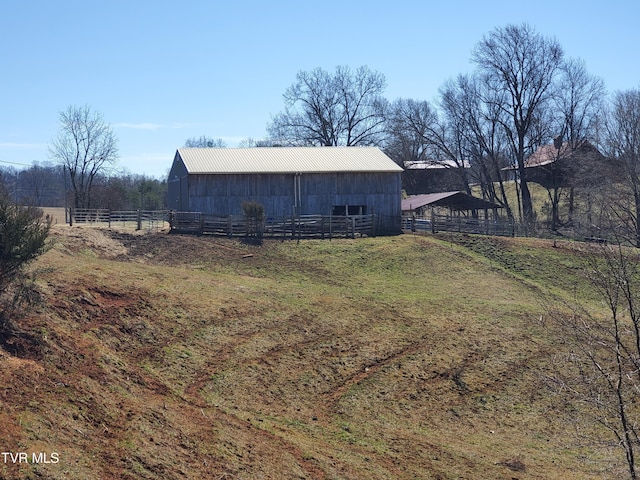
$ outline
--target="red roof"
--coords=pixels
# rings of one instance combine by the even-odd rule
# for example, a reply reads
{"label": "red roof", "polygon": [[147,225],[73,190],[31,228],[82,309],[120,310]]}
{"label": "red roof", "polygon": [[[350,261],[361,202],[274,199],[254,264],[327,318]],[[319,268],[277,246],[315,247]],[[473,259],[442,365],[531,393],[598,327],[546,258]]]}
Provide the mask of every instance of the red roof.
{"label": "red roof", "polygon": [[588,141],[584,140],[572,149],[568,142],[563,143],[558,151],[554,144],[549,144],[541,146],[525,160],[525,166],[526,168],[538,167],[551,164],[560,159],[569,159],[578,155],[583,156],[587,154],[599,154],[598,150]]}

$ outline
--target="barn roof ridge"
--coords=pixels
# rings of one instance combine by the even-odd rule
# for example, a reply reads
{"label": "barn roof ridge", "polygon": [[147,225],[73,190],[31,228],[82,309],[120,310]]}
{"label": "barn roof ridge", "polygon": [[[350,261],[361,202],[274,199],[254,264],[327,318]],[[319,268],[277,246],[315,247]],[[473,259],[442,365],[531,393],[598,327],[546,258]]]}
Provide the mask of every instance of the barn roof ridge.
{"label": "barn roof ridge", "polygon": [[352,147],[337,146],[333,147],[264,147],[242,148],[178,148],[175,159],[181,159],[189,173],[196,174],[278,173],[316,173],[339,172],[401,172],[402,168],[377,147]]}

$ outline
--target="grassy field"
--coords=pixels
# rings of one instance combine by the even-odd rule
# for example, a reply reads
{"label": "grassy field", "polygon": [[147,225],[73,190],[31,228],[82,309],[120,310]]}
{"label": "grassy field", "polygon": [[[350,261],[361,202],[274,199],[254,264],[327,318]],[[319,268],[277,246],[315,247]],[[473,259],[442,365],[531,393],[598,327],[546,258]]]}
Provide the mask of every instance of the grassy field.
{"label": "grassy field", "polygon": [[0,450],[8,452],[46,452],[59,460],[55,463],[0,463],[0,478],[147,479],[595,479],[615,477],[620,458],[584,439],[599,433],[594,425],[576,423],[573,412],[546,390],[541,382],[556,346],[541,320],[544,300],[575,298],[594,303],[597,299],[584,280],[575,244],[537,240],[446,235],[430,237],[409,236],[330,241],[266,242],[259,247],[221,238],[123,232],[57,225],[52,231],[53,247],[33,265],[39,300],[18,322],[30,335],[11,342],[12,354],[0,351]]}

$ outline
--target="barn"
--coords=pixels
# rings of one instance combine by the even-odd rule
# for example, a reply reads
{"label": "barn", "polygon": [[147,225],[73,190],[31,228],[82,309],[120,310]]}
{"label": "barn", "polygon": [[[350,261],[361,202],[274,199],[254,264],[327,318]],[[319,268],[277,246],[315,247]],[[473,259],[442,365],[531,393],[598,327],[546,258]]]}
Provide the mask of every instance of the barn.
{"label": "barn", "polygon": [[217,215],[241,215],[243,202],[252,201],[263,204],[266,217],[310,215],[348,216],[353,215],[376,215],[378,231],[399,232],[401,220],[401,168],[377,147],[258,147],[254,148],[183,148],[177,149],[168,179],[168,205],[171,210],[183,212],[198,212]]}

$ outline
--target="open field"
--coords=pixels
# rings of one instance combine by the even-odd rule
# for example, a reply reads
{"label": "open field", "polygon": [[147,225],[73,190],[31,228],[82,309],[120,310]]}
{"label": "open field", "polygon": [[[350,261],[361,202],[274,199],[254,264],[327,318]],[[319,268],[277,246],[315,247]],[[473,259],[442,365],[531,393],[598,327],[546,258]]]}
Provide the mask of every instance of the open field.
{"label": "open field", "polygon": [[51,249],[33,265],[39,300],[18,322],[31,336],[13,339],[0,354],[0,447],[2,452],[44,452],[57,455],[57,463],[0,463],[0,478],[147,479],[615,479],[620,459],[575,435],[578,428],[588,437],[597,427],[581,423],[540,384],[555,343],[541,323],[541,297],[595,299],[593,292],[586,288],[574,244],[540,240],[458,236],[404,236],[325,241],[273,241],[257,246],[220,238],[125,232],[58,225],[53,228]]}
{"label": "open field", "polygon": [[65,209],[62,207],[42,207],[43,213],[51,218],[53,225],[64,225],[66,221],[65,214]]}

